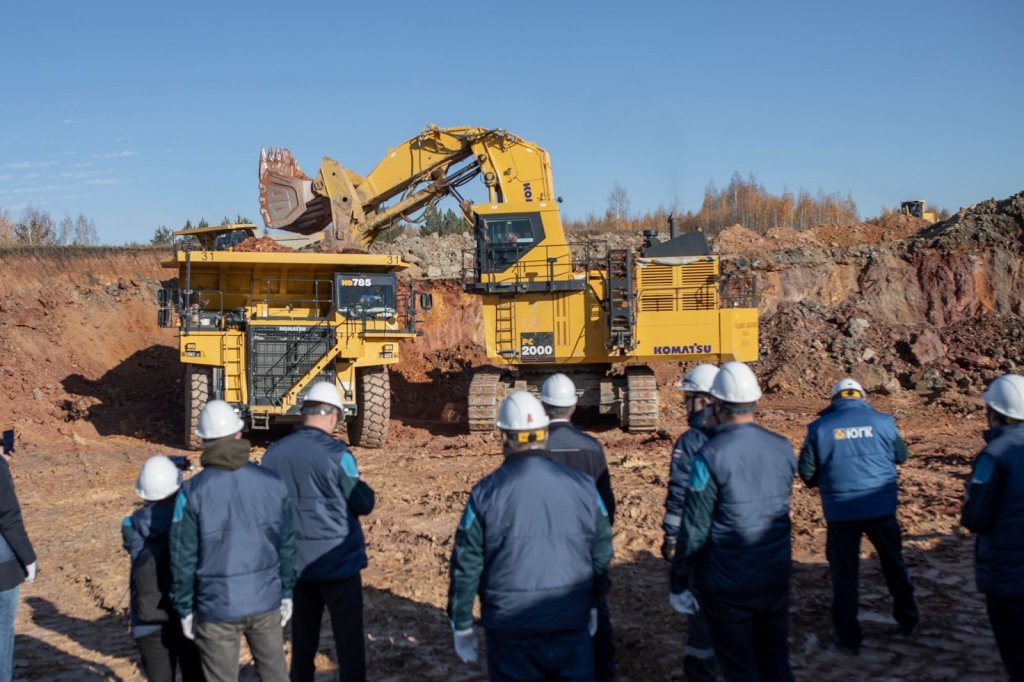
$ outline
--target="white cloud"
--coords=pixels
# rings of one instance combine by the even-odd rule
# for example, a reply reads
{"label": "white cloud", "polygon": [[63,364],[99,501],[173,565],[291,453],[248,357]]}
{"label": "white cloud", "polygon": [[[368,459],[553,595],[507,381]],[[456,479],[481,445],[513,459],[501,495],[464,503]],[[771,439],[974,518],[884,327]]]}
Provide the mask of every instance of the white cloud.
{"label": "white cloud", "polygon": [[31,173],[24,176],[23,179],[34,179],[40,177],[40,173]]}
{"label": "white cloud", "polygon": [[60,152],[64,155],[74,155],[78,153],[75,151],[62,151],[64,152]]}
{"label": "white cloud", "polygon": [[63,123],[68,124],[74,122],[74,119],[68,118],[69,119],[64,119]]}
{"label": "white cloud", "polygon": [[117,152],[99,155],[94,155],[94,158],[110,159],[115,158],[119,158],[136,155],[140,152],[134,151],[120,151]]}
{"label": "white cloud", "polygon": [[124,180],[111,178],[97,178],[95,179],[87,180],[85,184],[92,185],[106,185],[121,184],[127,181]]}
{"label": "white cloud", "polygon": [[6,174],[4,175],[0,175],[0,181],[5,181],[10,180],[13,176],[10,174]]}
{"label": "white cloud", "polygon": [[67,188],[56,185],[49,185],[45,186],[22,188],[15,188],[11,193],[18,194],[46,192]]}
{"label": "white cloud", "polygon": [[80,168],[89,167],[95,165],[95,162],[89,161],[91,162],[82,162],[70,164],[67,165],[68,168]]}
{"label": "white cloud", "polygon": [[111,168],[107,170],[97,170],[74,172],[62,172],[58,175],[63,178],[80,179],[101,175],[113,172]]}
{"label": "white cloud", "polygon": [[90,196],[89,194],[72,194],[70,195],[66,195],[61,197],[62,200],[73,200],[77,199],[86,198]]}
{"label": "white cloud", "polygon": [[58,162],[54,161],[50,161],[48,162],[18,162],[6,164],[4,167],[18,170],[30,168],[48,167],[49,166],[58,165]]}

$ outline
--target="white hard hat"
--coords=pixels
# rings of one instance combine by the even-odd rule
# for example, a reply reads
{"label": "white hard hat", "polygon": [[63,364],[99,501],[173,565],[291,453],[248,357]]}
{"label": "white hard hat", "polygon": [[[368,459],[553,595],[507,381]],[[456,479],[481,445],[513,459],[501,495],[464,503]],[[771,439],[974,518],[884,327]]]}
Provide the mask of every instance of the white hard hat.
{"label": "white hard hat", "polygon": [[1013,374],[1006,374],[994,380],[982,396],[983,401],[993,410],[998,413],[1015,420],[1024,420],[1024,376]]}
{"label": "white hard hat", "polygon": [[166,498],[178,491],[181,485],[182,472],[168,457],[160,455],[151,457],[143,464],[138,477],[136,487],[136,494],[145,501],[158,501]]}
{"label": "white hard hat", "polygon": [[570,407],[577,404],[577,400],[576,387],[570,378],[564,374],[558,373],[551,376],[544,381],[540,394],[540,400],[544,403],[556,407]]}
{"label": "white hard hat", "polygon": [[738,404],[752,403],[758,401],[763,395],[754,372],[745,363],[733,361],[724,364],[716,376],[709,392],[715,398],[724,402]]}
{"label": "white hard hat", "polygon": [[321,381],[312,385],[304,399],[304,402],[318,402],[330,405],[344,412],[344,406],[340,392],[333,382],[325,381]]}
{"label": "white hard hat", "polygon": [[[830,395],[830,399],[834,399],[838,395],[842,394],[841,398],[848,398],[855,397],[862,398],[866,395],[863,387],[855,380],[851,378],[844,378],[835,384],[832,389]],[[847,395],[846,392],[856,392],[860,395]]]}
{"label": "white hard hat", "polygon": [[549,419],[540,402],[531,393],[524,391],[517,391],[508,396],[502,404],[496,426],[503,431],[527,431],[545,429],[549,424]]}
{"label": "white hard hat", "polygon": [[713,365],[704,363],[698,365],[689,372],[676,386],[679,390],[696,393],[710,393],[711,388],[715,378],[719,372],[719,368]]}
{"label": "white hard hat", "polygon": [[211,400],[204,407],[199,417],[196,435],[203,440],[215,440],[231,436],[241,431],[244,427],[244,422],[229,404],[221,400]]}

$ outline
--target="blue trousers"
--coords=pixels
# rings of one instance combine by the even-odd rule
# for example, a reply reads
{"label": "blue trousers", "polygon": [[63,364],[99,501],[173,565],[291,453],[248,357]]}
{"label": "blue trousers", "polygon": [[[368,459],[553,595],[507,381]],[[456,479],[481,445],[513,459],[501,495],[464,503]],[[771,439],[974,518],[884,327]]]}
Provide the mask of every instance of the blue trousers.
{"label": "blue trousers", "polygon": [[709,626],[717,662],[723,678],[728,682],[795,682],[789,660],[789,582],[778,589],[745,595],[702,593],[700,602]]}
{"label": "blue trousers", "polygon": [[683,662],[683,670],[687,682],[714,682],[717,678],[717,667],[710,630],[703,607],[700,611],[687,617],[687,631],[686,644]]}
{"label": "blue trousers", "polygon": [[832,586],[832,615],[838,643],[850,648],[859,648],[862,637],[857,617],[859,601],[859,554],[862,535],[866,535],[877,551],[883,574],[893,599],[893,616],[904,632],[908,632],[918,624],[919,616],[913,595],[913,588],[901,548],[901,529],[894,515],[870,520],[835,522],[828,522],[826,555],[829,564]]}
{"label": "blue trousers", "polygon": [[521,636],[498,633],[486,633],[489,678],[491,682],[595,682],[593,641],[585,627],[577,631]]}
{"label": "blue trousers", "polygon": [[19,603],[19,597],[20,585],[4,591],[0,591],[0,682],[11,682],[13,671],[14,633],[15,619]]}
{"label": "blue trousers", "polygon": [[987,611],[1003,664],[1011,682],[1024,682],[1024,597],[1008,597],[989,594],[986,598]]}
{"label": "blue trousers", "polygon": [[598,682],[612,682],[615,677],[616,668],[615,659],[615,649],[612,626],[606,598],[602,596],[598,603],[598,628],[593,640],[595,677]]}

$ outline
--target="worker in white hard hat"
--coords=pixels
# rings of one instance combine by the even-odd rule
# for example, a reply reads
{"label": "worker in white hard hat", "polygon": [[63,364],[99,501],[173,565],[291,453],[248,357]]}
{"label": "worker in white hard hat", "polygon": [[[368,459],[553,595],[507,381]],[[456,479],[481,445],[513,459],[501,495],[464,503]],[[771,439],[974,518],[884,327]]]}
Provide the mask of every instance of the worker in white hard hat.
{"label": "worker in white hard hat", "polygon": [[826,555],[828,560],[832,587],[832,616],[835,633],[834,645],[837,650],[854,655],[859,655],[862,637],[858,620],[860,542],[865,534],[875,548],[894,604],[893,615],[904,637],[916,634],[920,618],[913,594],[913,587],[902,551],[902,533],[896,514],[898,499],[898,476],[896,467],[907,461],[908,451],[893,417],[873,409],[867,402],[864,388],[852,378],[844,378],[834,385],[830,394],[830,404],[809,427],[799,458],[799,474],[808,487],[819,487],[827,529]]}
{"label": "worker in white hard hat", "polygon": [[19,599],[20,587],[23,582],[34,583],[37,577],[37,559],[23,522],[22,514],[11,473],[11,465],[15,455],[14,440],[14,430],[5,431],[0,450],[0,680],[10,680],[13,673],[13,656],[15,641],[15,622]]}
{"label": "worker in white hard hat", "polygon": [[1008,374],[994,380],[983,395],[989,429],[984,432],[986,445],[977,456],[967,488],[960,524],[977,535],[975,558],[976,586],[985,596],[989,618],[1002,660],[1011,681],[1024,680],[1024,376]]}
{"label": "worker in white hard hat", "polygon": [[[661,551],[664,560],[671,562],[674,554],[682,518],[691,467],[698,451],[707,443],[710,426],[708,418],[712,401],[710,391],[719,370],[714,364],[699,364],[682,377],[676,385],[677,389],[684,392],[684,403],[690,428],[679,436],[672,449],[664,518],[662,526],[664,535]],[[695,682],[713,682],[717,677],[717,667],[709,630],[704,614],[699,611],[687,617],[687,637],[684,651],[683,668],[686,679]],[[691,575],[690,590],[697,596],[697,592]]]}
{"label": "worker in white hard hat", "polygon": [[[789,502],[797,458],[787,439],[757,425],[755,415],[762,393],[753,371],[742,362],[728,362],[721,367],[710,388],[716,425],[711,428],[709,440],[694,457],[671,572],[670,604],[680,613],[691,614],[704,610],[719,668],[726,682],[764,679],[793,680],[788,648],[790,579],[792,571]],[[690,588],[691,573],[699,593],[699,602]]]}
{"label": "worker in white hard hat", "polygon": [[608,568],[613,554],[609,516],[590,476],[546,457],[549,420],[540,402],[526,391],[509,394],[501,406],[497,426],[501,433],[505,459],[502,465],[473,488],[457,530],[451,559],[448,613],[453,628],[455,651],[465,663],[477,660],[478,640],[473,627],[473,606],[476,595],[480,595],[482,623],[487,639],[488,671],[491,682],[552,679],[594,680],[593,636],[597,628],[597,603],[608,588]]}
{"label": "worker in white hard hat", "polygon": [[[594,481],[607,511],[610,523],[614,524],[615,512],[615,500],[604,450],[599,441],[575,427],[571,422],[578,400],[576,386],[566,374],[558,373],[547,378],[542,385],[539,398],[549,419],[547,450],[549,458],[589,475]],[[606,599],[602,597],[598,604],[598,629],[594,636],[595,674],[596,682],[609,682],[615,678],[615,651],[612,625]]]}
{"label": "worker in white hard hat", "polygon": [[313,682],[315,675],[315,659],[320,641],[321,624],[325,607],[330,615],[340,682],[361,682],[366,679],[361,572],[367,565],[365,541],[359,518],[372,512],[375,501],[374,492],[360,475],[355,458],[347,445],[333,436],[346,410],[340,393],[334,382],[322,381],[312,385],[301,403],[302,422],[291,434],[269,447],[262,460],[262,465],[278,473],[284,481],[292,500],[297,540],[297,581],[294,592],[294,619],[292,623],[291,682]]}
{"label": "worker in white hard hat", "polygon": [[219,399],[207,402],[198,419],[197,435],[203,440],[202,471],[182,484],[176,498],[171,528],[172,602],[181,619],[184,636],[195,640],[200,651],[203,672],[208,682],[233,682],[238,679],[240,636],[245,636],[262,682],[283,682],[288,679],[283,650],[283,628],[293,612],[292,592],[295,581],[295,540],[290,499],[285,484],[275,472],[249,462],[251,444],[241,436],[245,424],[233,407]]}
{"label": "worker in white hard hat", "polygon": [[182,679],[189,682],[204,679],[198,649],[193,641],[185,636],[179,616],[170,602],[170,582],[171,572],[170,535],[175,499],[182,482],[182,470],[167,456],[153,456],[146,460],[140,471],[135,491],[145,504],[123,520],[121,529],[123,545],[131,556],[129,609],[132,635],[140,652],[143,670],[148,679],[157,682],[175,682],[177,669],[181,671]]}

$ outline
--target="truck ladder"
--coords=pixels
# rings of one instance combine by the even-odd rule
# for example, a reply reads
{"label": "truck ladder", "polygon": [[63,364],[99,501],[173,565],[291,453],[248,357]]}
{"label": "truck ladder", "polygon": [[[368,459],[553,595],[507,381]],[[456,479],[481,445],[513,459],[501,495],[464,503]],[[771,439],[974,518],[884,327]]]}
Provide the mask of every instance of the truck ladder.
{"label": "truck ladder", "polygon": [[224,381],[224,400],[230,403],[237,404],[243,403],[242,383],[243,379],[243,351],[241,334],[228,334],[223,337]]}

